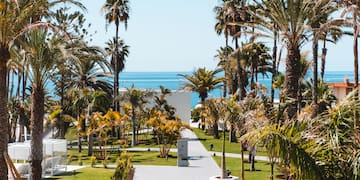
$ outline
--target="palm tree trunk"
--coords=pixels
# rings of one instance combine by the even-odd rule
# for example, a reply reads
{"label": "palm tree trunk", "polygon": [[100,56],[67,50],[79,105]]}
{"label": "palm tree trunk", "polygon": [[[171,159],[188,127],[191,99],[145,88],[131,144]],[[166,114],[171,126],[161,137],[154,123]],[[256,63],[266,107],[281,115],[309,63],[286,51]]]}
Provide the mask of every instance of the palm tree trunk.
{"label": "palm tree trunk", "polygon": [[[327,49],[326,46],[326,39],[323,40],[323,45],[321,59],[321,70],[320,74],[321,76],[321,80],[324,81],[325,66],[326,60]],[[325,32],[325,36],[326,38],[326,34]]]}
{"label": "palm tree trunk", "polygon": [[244,173],[245,172],[244,165],[245,161],[244,163],[244,143],[242,142],[240,142],[241,146],[241,180],[245,180]]}
{"label": "palm tree trunk", "polygon": [[233,123],[231,123],[230,126],[229,138],[229,142],[237,142],[236,135],[236,128],[235,128]]}
{"label": "palm tree trunk", "polygon": [[25,140],[25,136],[27,136],[27,133],[26,135],[24,130],[25,126],[25,98],[26,82],[27,77],[25,73],[25,66],[23,65],[22,78],[22,95],[21,104],[22,106],[20,110],[20,133],[19,140],[20,142],[24,142]]}
{"label": "palm tree trunk", "polygon": [[135,107],[132,107],[132,140],[131,145],[132,147],[136,145],[136,130],[135,119],[136,119],[135,115],[136,115],[135,111]]}
{"label": "palm tree trunk", "polygon": [[15,73],[13,71],[9,70],[9,78],[11,75],[11,84],[9,96],[10,98],[13,97],[14,87],[14,81]]}
{"label": "palm tree trunk", "polygon": [[[213,135],[214,139],[219,139],[219,134],[218,125],[218,121],[216,121],[213,126]],[[224,132],[225,134],[225,126],[223,130]]]}
{"label": "palm tree trunk", "polygon": [[225,80],[223,82],[223,97],[226,98],[227,94],[227,79],[228,79],[226,74],[227,74],[225,71]]}
{"label": "palm tree trunk", "polygon": [[[246,96],[245,87],[244,83],[242,79],[246,77],[243,77],[243,70],[241,66],[240,60],[240,56],[238,54],[236,55],[237,59],[237,69],[238,83],[239,93],[238,91],[239,95],[238,93],[239,97],[239,100],[241,100]],[[236,50],[238,50],[239,52],[237,53],[240,53],[239,47],[238,43],[238,39],[236,38],[235,37],[235,42]]]}
{"label": "palm tree trunk", "polygon": [[41,163],[43,159],[43,145],[42,141],[43,137],[43,133],[44,111],[44,91],[41,86],[35,85],[33,87],[32,99],[31,118],[31,155],[30,159],[31,173],[31,179],[36,180],[40,180],[42,175],[42,168]]}
{"label": "palm tree trunk", "polygon": [[20,95],[20,86],[22,77],[22,73],[20,68],[18,68],[18,77],[17,81],[18,79],[17,84],[16,97],[18,97],[19,99]]}
{"label": "palm tree trunk", "polygon": [[10,58],[10,54],[7,47],[2,44],[0,44],[0,83],[2,86],[2,88],[0,88],[0,124],[1,124],[0,129],[0,177],[3,179],[7,179],[8,171],[7,165],[5,160],[4,153],[7,153],[8,143],[8,111],[7,106],[6,106],[8,98],[7,97],[7,89],[6,85],[7,75],[7,62]]}
{"label": "palm tree trunk", "polygon": [[[359,95],[358,90],[359,92],[358,85],[358,64],[358,33],[359,35],[358,28],[356,20],[357,18],[356,13],[358,12],[353,12],[353,22],[354,36],[353,34],[354,40],[353,50],[354,52],[354,89],[356,90],[354,98],[356,102],[359,98]],[[355,108],[354,113],[354,127],[355,137],[357,137],[357,122],[359,118],[358,112]]]}
{"label": "palm tree trunk", "polygon": [[226,169],[226,165],[225,150],[225,145],[226,133],[225,129],[226,123],[224,123],[223,139],[222,144],[222,152],[221,167],[222,171],[221,178],[223,179],[228,177],[227,174]]}
{"label": "palm tree trunk", "polygon": [[82,149],[82,145],[81,141],[82,137],[82,124],[83,122],[82,121],[84,120],[80,119],[80,116],[81,112],[79,112],[77,119],[78,119],[78,123],[81,123],[79,124],[78,125],[78,130],[77,128],[78,132],[78,152],[81,153]]}
{"label": "palm tree trunk", "polygon": [[274,30],[274,41],[273,46],[272,63],[272,72],[271,89],[271,102],[273,105],[274,101],[275,89],[274,87],[275,79],[277,75],[276,63],[277,55],[276,57],[277,53],[277,32],[278,31]]}
{"label": "palm tree trunk", "polygon": [[[227,94],[227,90],[228,86],[227,82],[230,77],[228,76],[229,72],[228,71],[228,67],[227,69],[225,64],[224,73],[225,78],[224,82],[223,93],[223,97],[226,98]],[[226,54],[225,52],[226,59],[228,59],[228,37],[229,36],[225,35],[225,50]]]}
{"label": "palm tree trunk", "polygon": [[300,51],[298,45],[296,45],[290,44],[288,48],[288,52],[286,59],[286,66],[285,87],[285,92],[287,96],[290,100],[288,103],[288,110],[287,108],[288,118],[290,119],[294,118],[297,112],[298,91],[299,87],[300,69]]}
{"label": "palm tree trunk", "polygon": [[316,117],[318,113],[318,104],[317,100],[318,84],[318,42],[315,31],[313,34],[314,39],[313,40],[312,48],[313,52],[313,77],[312,102],[312,117]]}
{"label": "palm tree trunk", "polygon": [[115,100],[118,95],[119,89],[119,75],[118,70],[119,72],[118,61],[118,37],[119,25],[120,24],[116,23],[116,34],[115,39],[116,37],[115,48],[115,57],[111,57],[114,58],[115,58],[114,61],[114,95],[113,100],[114,110],[118,112],[120,111],[119,102]]}
{"label": "palm tree trunk", "polygon": [[25,111],[24,106],[25,106],[23,102],[21,102],[19,110],[19,121],[20,127],[18,141],[20,142],[24,142],[25,140],[24,130],[25,122],[24,117],[25,119],[24,115],[25,117]]}
{"label": "palm tree trunk", "polygon": [[250,166],[250,171],[255,171],[256,170],[255,167],[255,160],[256,148],[257,147],[253,146],[249,149],[251,149],[249,153],[250,155],[250,162],[251,168]]}
{"label": "palm tree trunk", "polygon": [[[61,87],[60,92],[60,103],[62,109],[64,106],[65,87],[65,77],[64,73],[61,73],[61,80],[60,84],[61,82],[60,89]],[[63,119],[63,114],[64,110],[63,108],[62,111],[60,111],[59,117],[60,121],[60,126],[59,128],[60,132],[59,134],[61,139],[64,139],[65,137],[65,123]]]}
{"label": "palm tree trunk", "polygon": [[[201,114],[202,114],[204,110],[205,108],[205,99],[207,98],[201,97],[200,96],[201,100],[201,106],[202,104],[201,108],[202,110]],[[205,129],[205,117],[202,115],[201,116],[201,127],[204,132]]]}
{"label": "palm tree trunk", "polygon": [[88,136],[88,156],[92,156],[93,150],[93,134],[91,131]]}

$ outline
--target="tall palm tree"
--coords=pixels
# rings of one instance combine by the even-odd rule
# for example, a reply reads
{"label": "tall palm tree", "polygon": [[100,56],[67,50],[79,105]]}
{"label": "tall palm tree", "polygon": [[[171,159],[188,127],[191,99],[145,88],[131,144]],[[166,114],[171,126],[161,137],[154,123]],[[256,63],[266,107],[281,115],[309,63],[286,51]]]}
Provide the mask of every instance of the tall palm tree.
{"label": "tall palm tree", "polygon": [[[114,74],[115,74],[115,78],[117,78],[117,80],[114,79],[114,83],[116,80],[118,85],[119,84],[118,81],[119,73],[123,71],[125,67],[125,61],[129,54],[129,46],[125,44],[126,43],[122,40],[115,37],[114,38],[110,40],[107,42],[106,43],[105,51],[107,56],[110,56],[111,60],[110,59],[111,68]],[[114,108],[115,111],[119,111],[119,107],[118,103],[114,103],[116,104],[113,104]],[[114,86],[114,90],[115,92],[115,88]]]}
{"label": "tall palm tree", "polygon": [[300,54],[300,48],[306,41],[306,36],[309,32],[308,23],[312,21],[312,13],[313,1],[307,0],[302,1],[296,0],[289,0],[285,1],[281,0],[262,0],[261,2],[257,2],[257,5],[261,7],[260,10],[255,13],[253,13],[256,17],[262,27],[268,27],[268,29],[273,29],[275,23],[280,34],[285,42],[286,41],[287,54],[286,57],[286,76],[285,80],[286,94],[289,99],[288,117],[292,118],[296,115],[297,109],[297,97],[298,83],[300,74],[299,70]]}
{"label": "tall palm tree", "polygon": [[318,75],[318,51],[319,47],[318,43],[319,39],[319,34],[322,34],[322,32],[319,32],[320,26],[328,21],[328,17],[334,12],[337,10],[337,6],[334,4],[333,0],[319,0],[321,1],[317,1],[313,7],[313,17],[310,25],[312,29],[313,38],[312,41],[313,63],[313,82],[314,80],[313,89],[313,95],[312,99],[313,111],[313,116],[316,116],[318,113],[318,101],[317,97]]}
{"label": "tall palm tree", "polygon": [[335,25],[327,28],[326,29],[320,36],[320,40],[322,41],[321,62],[320,75],[322,81],[324,81],[325,67],[326,62],[327,50],[328,50],[326,46],[328,41],[335,44],[341,37],[343,35],[343,31],[341,29],[339,25]]}
{"label": "tall palm tree", "polygon": [[268,75],[265,73],[270,72],[271,72],[271,62],[269,61],[271,58],[270,54],[268,54],[268,47],[266,47],[264,43],[258,42],[250,42],[245,44],[244,44],[242,48],[242,55],[245,59],[247,68],[250,74],[250,88],[251,90],[255,90],[255,81],[258,82],[258,74],[262,74],[264,76]]}
{"label": "tall palm tree", "polygon": [[109,76],[110,64],[106,60],[104,54],[99,47],[93,46],[89,46],[84,42],[75,42],[76,48],[70,49],[73,56],[77,59],[76,63],[73,63],[72,71],[73,77],[73,81],[69,82],[71,87],[76,87],[80,89],[87,88],[94,90],[101,90],[105,92],[110,96],[112,93],[112,87],[108,79],[110,75]]}
{"label": "tall palm tree", "polygon": [[19,4],[18,1],[13,0],[9,1],[5,0],[1,0],[0,3],[0,45],[0,83],[4,87],[0,89],[0,104],[4,104],[0,108],[0,124],[2,124],[0,131],[0,136],[2,137],[0,141],[0,177],[5,178],[7,177],[7,166],[3,154],[7,153],[8,133],[8,112],[6,104],[7,104],[7,88],[6,84],[7,76],[7,63],[10,58],[10,50],[13,40],[29,28],[35,28],[35,26],[39,26],[42,23],[36,22],[33,24],[31,24],[31,17],[38,15],[39,16],[45,12],[46,8],[46,3],[43,1],[25,1]]}
{"label": "tall palm tree", "polygon": [[20,42],[29,54],[28,58],[29,78],[32,85],[32,91],[31,120],[31,159],[30,163],[31,167],[31,175],[32,179],[41,179],[42,173],[42,168],[41,163],[43,159],[43,146],[42,142],[43,134],[43,125],[45,110],[45,85],[49,79],[50,73],[54,66],[55,61],[61,54],[58,48],[61,44],[54,39],[47,41],[47,31],[43,30],[39,30],[35,31],[29,32],[25,38],[24,42]]}
{"label": "tall palm tree", "polygon": [[106,1],[103,7],[102,6],[102,11],[105,12],[105,17],[107,24],[107,25],[114,22],[115,24],[116,29],[115,40],[115,55],[116,59],[113,60],[116,61],[114,68],[114,95],[113,93],[114,100],[113,107],[114,105],[114,110],[119,111],[120,107],[119,106],[119,102],[114,101],[116,96],[117,98],[118,92],[118,74],[120,67],[117,66],[119,65],[118,58],[118,43],[119,37],[118,32],[119,34],[119,26],[121,22],[123,22],[125,27],[125,31],[127,28],[130,8],[129,7],[129,1],[127,0],[106,0]]}
{"label": "tall palm tree", "polygon": [[[208,97],[209,92],[213,91],[212,90],[220,88],[222,86],[221,83],[223,82],[224,78],[220,77],[216,77],[217,73],[221,72],[221,69],[212,70],[208,70],[205,68],[200,68],[193,72],[193,75],[181,74],[179,74],[179,76],[184,77],[187,82],[184,82],[184,85],[179,89],[185,89],[189,91],[197,92],[198,93],[201,100],[201,103],[204,108],[206,98]],[[203,131],[205,128],[205,121],[204,116],[201,121]]]}
{"label": "tall palm tree", "polygon": [[231,96],[234,92],[234,79],[237,80],[236,79],[236,74],[234,78],[234,73],[235,70],[233,66],[234,62],[230,55],[233,51],[233,49],[229,46],[225,47],[219,47],[221,48],[217,50],[217,55],[216,53],[215,58],[219,61],[217,65],[220,68],[224,71],[224,76],[223,97],[226,97],[228,92]]}
{"label": "tall palm tree", "polygon": [[[353,44],[354,64],[354,90],[358,90],[359,86],[359,72],[358,53],[358,45],[359,27],[359,23],[358,19],[360,16],[360,2],[351,0],[350,0],[343,2],[343,6],[345,6],[345,8],[341,15],[342,17],[346,15],[347,14],[351,14],[352,18],[353,38]],[[357,122],[359,119],[359,113],[355,108],[354,113],[354,128],[357,129]],[[354,98],[358,101],[359,97],[358,91],[356,91]]]}
{"label": "tall palm tree", "polygon": [[206,101],[206,106],[208,117],[213,120],[214,136],[215,138],[219,138],[218,133],[218,129],[217,131],[219,121],[222,120],[223,122],[223,130],[222,145],[222,149],[221,170],[221,178],[225,178],[225,180],[228,176],[226,170],[225,150],[225,143],[227,123],[228,119],[227,118],[227,111],[227,103],[226,99],[222,98],[211,98]]}
{"label": "tall palm tree", "polygon": [[230,78],[229,74],[231,73],[230,70],[231,66],[229,66],[229,63],[226,63],[230,56],[229,56],[233,51],[233,50],[228,44],[229,35],[231,32],[231,28],[232,27],[227,24],[230,19],[227,12],[226,13],[226,8],[223,7],[224,5],[225,0],[223,0],[223,4],[219,6],[215,6],[214,11],[216,15],[216,18],[217,22],[215,25],[215,30],[218,35],[224,34],[225,40],[225,47],[220,47],[218,51],[218,53],[215,57],[219,59],[218,67],[219,66],[224,69],[225,74],[223,97],[226,97],[227,93],[227,88],[231,86],[232,85],[228,85]]}
{"label": "tall palm tree", "polygon": [[[242,25],[243,22],[246,22],[250,20],[250,16],[247,12],[247,1],[245,0],[226,0],[224,3],[224,9],[228,15],[224,17],[231,17],[226,21],[228,24],[231,23],[231,28],[230,35],[232,36],[235,41],[235,50],[233,54],[236,60],[237,74],[238,78],[237,76],[238,92],[239,100],[244,98],[246,95],[247,78],[247,74],[242,63],[242,59],[241,58],[242,56],[238,41],[241,36],[241,35],[245,33],[245,26]],[[233,24],[235,23],[240,23],[238,24]]]}

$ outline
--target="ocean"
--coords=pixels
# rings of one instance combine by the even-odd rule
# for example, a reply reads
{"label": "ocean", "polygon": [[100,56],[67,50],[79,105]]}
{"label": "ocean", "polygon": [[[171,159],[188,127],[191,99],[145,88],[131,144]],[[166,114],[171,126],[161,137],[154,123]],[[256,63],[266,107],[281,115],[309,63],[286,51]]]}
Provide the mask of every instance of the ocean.
{"label": "ocean", "polygon": [[[119,82],[120,88],[124,88],[134,86],[135,88],[144,89],[159,89],[159,86],[162,85],[166,88],[173,90],[177,90],[187,81],[182,77],[178,74],[187,74],[191,75],[193,72],[121,72],[119,78]],[[344,82],[344,78],[349,78],[350,82],[353,81],[353,72],[349,71],[329,71],[325,72],[324,81],[327,82]],[[268,94],[270,94],[271,80],[271,75],[264,77],[260,75],[258,80],[260,84],[264,85],[268,90]],[[222,89],[217,89],[210,92],[209,97],[222,97]],[[197,93],[192,93],[192,98],[191,102],[193,107],[200,102],[200,100]],[[313,73],[309,71],[305,79],[310,79]],[[275,93],[275,98],[278,98],[278,93]]]}
{"label": "ocean", "polygon": [[[177,90],[187,81],[182,77],[178,74],[187,74],[191,76],[192,72],[122,72],[119,76],[119,82],[120,88],[124,88],[131,87],[133,84],[135,88],[143,89],[147,89],[158,90],[161,84],[166,88],[173,90]],[[344,79],[347,78],[353,83],[353,72],[349,71],[329,71],[325,73],[324,82],[344,82]],[[260,75],[258,78],[260,84],[264,85],[268,90],[268,95],[270,95],[271,79],[271,75],[264,77]],[[200,98],[199,98],[197,93],[192,93],[191,107],[193,107],[200,102]],[[217,89],[210,92],[208,97],[222,97],[222,89]],[[51,95],[54,89],[54,85],[52,82],[48,82],[46,86],[48,91]],[[312,76],[312,72],[309,71],[305,79],[310,79]],[[15,76],[14,83],[14,93],[17,86],[17,81]],[[275,92],[275,98],[278,99],[278,92]],[[55,100],[59,97],[54,97]]]}

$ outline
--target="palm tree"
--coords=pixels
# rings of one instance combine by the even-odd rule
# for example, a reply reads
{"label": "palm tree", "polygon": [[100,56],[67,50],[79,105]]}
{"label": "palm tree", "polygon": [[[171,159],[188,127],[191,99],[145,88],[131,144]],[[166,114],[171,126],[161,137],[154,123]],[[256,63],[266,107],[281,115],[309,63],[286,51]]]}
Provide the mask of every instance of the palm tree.
{"label": "palm tree", "polygon": [[258,42],[251,42],[243,45],[242,50],[242,55],[245,59],[247,68],[250,73],[250,88],[251,90],[255,90],[255,81],[258,82],[258,74],[260,74],[261,73],[265,77],[267,72],[271,72],[271,62],[268,61],[272,58],[271,57],[268,53],[268,47],[266,47],[264,43]]}
{"label": "palm tree", "polygon": [[214,135],[215,138],[219,138],[218,133],[218,129],[217,131],[219,121],[222,120],[223,122],[223,130],[222,149],[221,170],[221,179],[225,178],[225,180],[228,176],[226,170],[225,150],[225,143],[227,124],[228,119],[226,118],[230,116],[227,115],[227,103],[226,99],[222,98],[217,98],[215,99],[211,98],[213,99],[209,99],[205,102],[206,104],[207,113],[209,118],[213,121]]}
{"label": "palm tree", "polygon": [[[344,11],[342,13],[342,17],[349,13],[351,14],[352,18],[353,38],[354,44],[353,44],[354,64],[354,89],[358,90],[359,82],[359,78],[358,51],[358,46],[359,24],[358,19],[360,16],[360,2],[356,1],[349,0],[344,3],[345,7]],[[358,111],[354,109],[354,128],[357,129],[357,122],[359,119]],[[357,90],[354,97],[357,101],[359,98],[358,91]]]}
{"label": "palm tree", "polygon": [[328,21],[328,17],[334,12],[338,9],[337,8],[333,2],[333,0],[320,0],[315,3],[313,13],[313,18],[310,25],[312,29],[313,33],[312,47],[313,57],[313,82],[314,80],[313,89],[313,95],[312,99],[313,111],[313,116],[315,117],[318,113],[318,101],[317,97],[318,73],[318,48],[319,34],[323,34],[319,30],[320,26]]}
{"label": "palm tree", "polygon": [[[359,149],[359,139],[356,139],[355,134],[356,132],[353,126],[354,109],[358,109],[360,105],[360,101],[354,100],[355,90],[346,99],[336,106],[323,113],[315,118],[311,118],[311,106],[304,108],[298,121],[294,121],[288,120],[282,124],[269,122],[265,122],[259,127],[248,132],[241,139],[246,140],[251,144],[262,143],[280,159],[284,163],[290,165],[288,178],[305,179],[355,179],[359,178],[360,167],[359,166],[359,152],[355,149]],[[283,116],[280,110],[278,115]]]}
{"label": "palm tree", "polygon": [[[29,1],[23,2],[21,8],[16,1],[10,1],[2,0],[0,3],[0,10],[1,14],[0,19],[0,34],[2,34],[0,38],[0,82],[3,86],[0,91],[0,104],[7,105],[7,88],[6,84],[7,76],[7,64],[10,58],[10,52],[9,50],[12,44],[14,38],[18,37],[25,29],[30,28],[34,28],[41,23],[37,22],[35,24],[31,24],[30,18],[37,15],[41,15],[45,12],[42,10],[46,9],[46,4],[42,1]],[[0,136],[2,137],[0,143],[0,177],[7,178],[7,166],[3,154],[7,153],[8,133],[8,113],[7,106],[0,106],[0,124],[2,124],[0,131]]]}
{"label": "palm tree", "polygon": [[89,88],[93,90],[101,90],[105,92],[110,96],[112,93],[112,87],[108,79],[110,75],[108,73],[109,68],[110,70],[110,65],[106,60],[103,53],[99,47],[93,46],[89,46],[83,42],[78,42],[72,45],[77,47],[71,49],[73,56],[75,56],[76,61],[73,65],[72,69],[73,79],[69,84],[72,87],[77,87],[78,89]]}
{"label": "palm tree", "polygon": [[141,108],[143,108],[143,105],[147,103],[149,98],[151,97],[153,93],[150,91],[135,89],[133,85],[131,88],[127,88],[127,90],[117,98],[123,100],[127,102],[131,105],[131,109],[132,131],[132,139],[131,146],[135,146],[137,138],[136,137],[136,109]]}
{"label": "palm tree", "polygon": [[179,119],[175,116],[175,108],[167,102],[166,96],[168,96],[172,93],[170,89],[163,87],[165,86],[160,85],[160,94],[155,96],[154,95],[154,100],[155,106],[154,104],[153,110],[158,111],[160,111],[167,115],[167,117],[166,118],[170,120],[175,120]]}
{"label": "palm tree", "polygon": [[[245,27],[241,25],[241,23],[246,22],[250,20],[250,16],[247,12],[247,2],[246,0],[242,1],[234,0],[228,0],[224,2],[224,9],[226,12],[228,17],[231,17],[225,22],[230,23],[232,23],[231,28],[230,34],[233,38],[235,41],[235,50],[233,54],[235,59],[236,59],[237,75],[238,93],[239,100],[243,99],[246,95],[247,77],[247,73],[244,68],[241,57],[242,57],[241,51],[239,45],[238,40],[244,32],[246,28]],[[240,23],[238,24],[233,24],[235,23]]]}
{"label": "palm tree", "polygon": [[330,42],[335,44],[340,38],[343,34],[343,33],[339,26],[338,25],[334,25],[327,28],[326,29],[320,36],[320,40],[322,40],[323,46],[322,45],[321,61],[320,76],[322,81],[324,81],[325,67],[326,62],[327,48],[326,46],[327,42]]}
{"label": "palm tree", "polygon": [[[226,97],[227,95],[227,91],[230,95],[234,94],[234,84],[237,84],[236,83],[236,73],[233,64],[234,64],[234,60],[232,59],[230,55],[233,51],[233,49],[229,46],[225,47],[219,47],[221,48],[217,50],[217,54],[215,56],[219,61],[217,65],[220,68],[224,71],[224,78],[223,97]],[[235,83],[234,82],[235,79]]]}
{"label": "palm tree", "polygon": [[[111,58],[110,65],[111,63],[111,68],[117,79],[118,80],[114,79],[114,82],[118,82],[119,73],[123,71],[125,67],[125,61],[129,54],[129,46],[125,44],[125,42],[123,40],[115,38],[112,39],[107,42],[106,41],[106,45],[105,49],[107,56],[110,56]],[[115,101],[112,101],[116,104],[113,104],[114,108],[115,111],[119,111],[119,103],[115,103]],[[114,86],[114,90],[115,92],[115,88]]]}
{"label": "palm tree", "polygon": [[30,163],[31,167],[31,175],[32,179],[41,179],[42,173],[42,168],[41,163],[43,159],[43,146],[42,142],[43,134],[43,125],[45,110],[45,85],[49,78],[51,70],[54,68],[55,60],[61,55],[60,53],[61,51],[57,48],[62,44],[59,44],[58,40],[54,39],[47,41],[47,31],[43,30],[38,30],[36,31],[29,32],[25,38],[24,42],[20,42],[29,54],[28,59],[28,68],[30,72],[28,72],[29,78],[32,85],[32,91],[31,120],[31,159]]}
{"label": "palm tree", "polygon": [[[82,97],[86,99],[88,105],[87,110],[87,112],[86,119],[91,118],[92,118],[92,116],[93,112],[100,113],[106,113],[108,108],[106,105],[109,104],[109,100],[105,92],[101,91],[90,91],[90,92],[86,97]],[[88,136],[88,156],[92,156],[93,142],[93,131],[97,125],[91,124],[88,126],[93,128],[89,129],[87,134]],[[92,119],[88,122],[93,122],[94,119]]]}
{"label": "palm tree", "polygon": [[105,12],[105,16],[107,23],[107,25],[113,22],[114,22],[116,27],[115,42],[114,40],[115,46],[115,55],[116,59],[112,59],[117,63],[114,63],[114,95],[113,93],[114,101],[114,110],[117,111],[121,108],[119,108],[119,103],[115,101],[115,97],[117,97],[118,93],[118,72],[120,72],[120,67],[117,66],[122,63],[117,62],[120,58],[121,61],[121,56],[117,55],[120,53],[118,51],[119,29],[120,22],[124,22],[125,28],[126,31],[129,17],[129,4],[128,6],[129,1],[127,0],[106,0],[106,1],[103,7],[102,6],[102,11]]}
{"label": "palm tree", "polygon": [[286,90],[286,94],[290,100],[289,102],[288,115],[289,118],[293,118],[296,114],[297,110],[297,92],[299,84],[298,82],[300,74],[299,70],[300,62],[300,46],[306,42],[306,36],[309,32],[307,25],[307,23],[312,22],[312,13],[313,1],[309,1],[307,0],[303,1],[287,0],[289,1],[277,0],[269,0],[265,1],[257,2],[256,5],[260,6],[259,11],[256,11],[256,13],[252,13],[256,18],[262,28],[266,27],[271,30],[273,29],[275,24],[279,33],[284,41],[287,49],[286,62],[285,84]]}
{"label": "palm tree", "polygon": [[[208,97],[209,92],[213,91],[212,90],[220,88],[222,86],[221,84],[225,78],[217,77],[216,76],[217,73],[221,72],[221,69],[217,69],[213,71],[212,70],[208,70],[205,68],[200,68],[195,71],[194,71],[192,77],[191,75],[183,74],[179,74],[179,76],[183,77],[188,81],[183,83],[185,84],[179,89],[185,89],[189,91],[197,92],[198,93],[201,100],[201,103],[204,108],[206,98]],[[201,121],[203,131],[205,128],[205,121],[204,116]]]}

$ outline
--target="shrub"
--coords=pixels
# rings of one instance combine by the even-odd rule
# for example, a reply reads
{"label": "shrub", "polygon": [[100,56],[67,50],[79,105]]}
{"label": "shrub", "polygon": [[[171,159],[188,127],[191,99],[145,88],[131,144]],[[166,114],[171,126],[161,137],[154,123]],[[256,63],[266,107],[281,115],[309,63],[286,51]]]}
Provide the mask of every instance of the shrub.
{"label": "shrub", "polygon": [[71,155],[70,153],[67,160],[67,164],[70,165],[72,161],[73,157],[72,153]]}
{"label": "shrub", "polygon": [[128,180],[129,176],[129,174],[132,170],[133,168],[131,164],[131,156],[126,153],[126,151],[123,151],[120,156],[117,160],[117,166],[114,175],[112,176],[112,180]]}
{"label": "shrub", "polygon": [[78,156],[78,165],[81,166],[83,165],[82,160],[82,155],[80,153]]}
{"label": "shrub", "polygon": [[95,167],[96,165],[96,157],[95,156],[91,156],[90,161],[91,159],[91,167]]}

